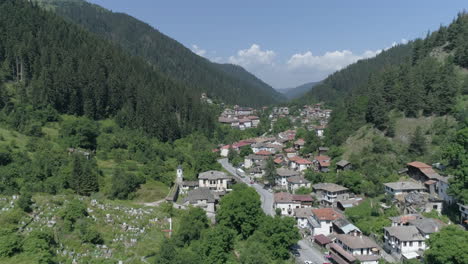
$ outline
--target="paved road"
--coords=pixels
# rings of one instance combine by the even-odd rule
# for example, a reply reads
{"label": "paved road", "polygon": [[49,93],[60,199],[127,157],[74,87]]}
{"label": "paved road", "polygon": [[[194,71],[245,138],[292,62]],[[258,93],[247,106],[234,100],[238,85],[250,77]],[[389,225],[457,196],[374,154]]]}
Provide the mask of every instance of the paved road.
{"label": "paved road", "polygon": [[260,196],[262,205],[262,208],[265,213],[265,214],[273,216],[274,215],[273,206],[273,194],[271,193],[260,185],[256,183],[252,184],[250,184],[250,179],[249,177],[245,177],[243,178],[238,176],[236,172],[236,168],[233,167],[228,161],[228,159],[219,159],[218,162],[239,181],[251,186],[255,189]]}
{"label": "paved road", "polygon": [[[249,177],[242,178],[237,175],[236,170],[228,161],[228,159],[224,158],[217,161],[240,182],[243,182],[253,187],[257,192],[260,196],[263,210],[265,214],[273,216],[274,215],[273,206],[273,194],[267,190],[266,190],[260,185],[256,183],[250,185],[250,181]],[[298,242],[298,251],[301,255],[296,259],[297,263],[304,263],[306,260],[311,261],[315,264],[321,264],[326,262],[321,252],[312,246],[310,242],[305,239],[303,239]]]}

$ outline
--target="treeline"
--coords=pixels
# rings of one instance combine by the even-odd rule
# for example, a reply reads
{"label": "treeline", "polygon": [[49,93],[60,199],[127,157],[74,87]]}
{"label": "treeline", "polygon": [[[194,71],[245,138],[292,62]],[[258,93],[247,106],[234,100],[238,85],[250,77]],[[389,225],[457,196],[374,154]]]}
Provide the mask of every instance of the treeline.
{"label": "treeline", "polygon": [[214,121],[214,112],[199,101],[200,94],[177,83],[153,69],[144,60],[129,56],[123,51],[53,14],[42,10],[31,2],[7,0],[0,3],[0,82],[15,83],[16,85],[0,86],[1,108],[16,103],[32,105],[35,109],[42,109],[51,106],[61,113],[87,116],[93,119],[99,119],[115,116],[120,125],[141,129],[147,133],[163,141],[176,139],[195,131],[201,131],[208,134],[213,131]]}
{"label": "treeline", "polygon": [[185,86],[200,93],[205,92],[211,97],[219,99],[229,104],[235,104],[255,106],[260,106],[278,102],[285,98],[270,86],[238,66],[213,63],[195,54],[181,44],[160,32],[149,25],[126,14],[114,13],[99,6],[82,1],[40,0],[51,7],[58,14],[94,33],[120,46],[129,53],[140,57],[146,60],[159,71],[172,78],[179,81]]}

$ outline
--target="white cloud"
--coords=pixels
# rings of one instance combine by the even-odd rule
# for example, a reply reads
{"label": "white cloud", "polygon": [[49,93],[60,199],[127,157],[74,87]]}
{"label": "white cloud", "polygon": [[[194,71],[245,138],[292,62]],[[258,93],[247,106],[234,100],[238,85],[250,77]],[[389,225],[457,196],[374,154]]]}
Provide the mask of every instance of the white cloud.
{"label": "white cloud", "polygon": [[355,54],[348,50],[344,50],[340,51],[335,51],[327,52],[322,55],[315,55],[310,51],[303,53],[293,54],[286,64],[288,69],[294,71],[308,71],[312,70],[321,71],[326,71],[330,73],[334,71],[339,70],[361,59],[369,58],[374,56],[381,52],[380,50],[374,51],[368,50],[361,54]]}
{"label": "white cloud", "polygon": [[202,49],[196,45],[194,44],[192,44],[192,51],[198,55],[201,56],[205,56],[206,54],[206,50]]}
{"label": "white cloud", "polygon": [[249,66],[268,65],[274,65],[274,59],[276,55],[275,51],[269,50],[262,50],[258,44],[253,44],[249,49],[239,50],[235,56],[230,56],[228,60],[231,63],[243,66],[248,68]]}

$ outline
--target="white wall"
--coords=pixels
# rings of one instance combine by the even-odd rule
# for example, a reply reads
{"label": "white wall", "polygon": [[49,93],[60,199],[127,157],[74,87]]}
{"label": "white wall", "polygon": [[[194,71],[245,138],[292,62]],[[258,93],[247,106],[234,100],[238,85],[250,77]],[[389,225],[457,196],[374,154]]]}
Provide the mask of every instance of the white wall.
{"label": "white wall", "polygon": [[327,224],[327,221],[320,221],[320,227],[318,228],[312,228],[312,235],[315,236],[321,234],[328,236],[330,233],[331,235],[330,229],[332,226],[332,222],[330,221],[329,220]]}

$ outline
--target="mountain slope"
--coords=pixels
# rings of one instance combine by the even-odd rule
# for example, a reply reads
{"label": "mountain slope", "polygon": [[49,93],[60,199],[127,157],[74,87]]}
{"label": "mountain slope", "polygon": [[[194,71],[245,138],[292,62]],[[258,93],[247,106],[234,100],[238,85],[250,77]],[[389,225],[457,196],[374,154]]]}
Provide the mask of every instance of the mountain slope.
{"label": "mountain slope", "polygon": [[294,88],[292,88],[278,89],[278,91],[282,93],[289,99],[295,99],[300,97],[305,94],[311,90],[321,82],[310,82],[301,85]]}
{"label": "mountain slope", "polygon": [[[44,11],[27,1],[6,0],[0,2],[0,100],[4,114],[20,115],[24,113],[15,109],[15,105],[31,105],[35,108],[47,108],[51,106],[61,113],[86,116],[96,119],[115,117],[120,125],[140,129],[162,140],[173,140],[196,130],[208,133],[213,130],[214,123],[213,116],[208,107],[200,102],[199,93],[190,90],[150,67],[144,60],[130,56],[107,41],[101,39],[66,21],[53,13]],[[10,90],[1,85],[2,82],[12,83]],[[28,17],[26,22],[23,17]]]}
{"label": "mountain slope", "polygon": [[112,12],[96,5],[79,0],[38,0],[42,3],[51,8],[58,14],[82,26],[88,30],[117,44],[130,53],[142,57],[160,71],[182,83],[187,86],[202,92],[207,92],[210,97],[218,98],[227,103],[257,106],[279,102],[283,97],[271,87],[256,78],[252,78],[245,70],[239,71],[235,75],[227,73],[225,69],[232,66],[225,66],[213,63],[195,54],[181,44],[153,28],[149,25],[126,14]]}

